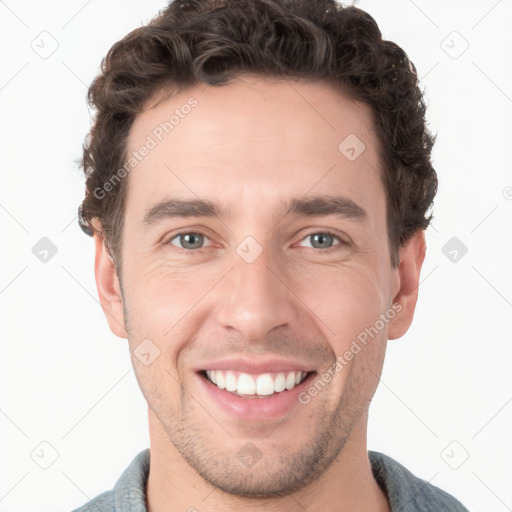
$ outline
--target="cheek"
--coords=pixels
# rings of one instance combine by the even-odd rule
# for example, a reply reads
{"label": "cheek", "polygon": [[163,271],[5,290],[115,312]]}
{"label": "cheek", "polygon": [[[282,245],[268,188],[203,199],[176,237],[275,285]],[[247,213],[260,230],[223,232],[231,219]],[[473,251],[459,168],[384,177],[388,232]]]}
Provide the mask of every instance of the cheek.
{"label": "cheek", "polygon": [[198,316],[204,316],[203,304],[207,301],[207,292],[212,289],[223,275],[213,268],[176,269],[164,264],[144,261],[137,265],[133,264],[126,268],[125,276],[130,276],[129,280],[123,282],[126,307],[128,332],[131,343],[135,344],[140,340],[148,338],[155,342],[169,363],[175,360],[181,348],[194,334],[193,328],[199,326],[202,320]]}
{"label": "cheek", "polygon": [[378,274],[368,266],[352,264],[312,268],[306,273],[302,273],[301,279],[297,279],[291,287],[301,299],[330,344],[333,350],[337,354],[345,351],[356,337],[367,328],[372,327],[387,307],[387,291],[384,287]]}

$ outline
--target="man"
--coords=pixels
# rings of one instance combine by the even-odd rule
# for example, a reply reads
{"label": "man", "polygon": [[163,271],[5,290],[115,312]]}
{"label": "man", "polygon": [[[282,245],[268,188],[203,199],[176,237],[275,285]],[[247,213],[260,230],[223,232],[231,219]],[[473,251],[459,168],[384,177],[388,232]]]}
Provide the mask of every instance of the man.
{"label": "man", "polygon": [[424,232],[432,216],[426,216],[437,190],[437,178],[429,157],[434,140],[425,127],[425,108],[414,67],[397,44],[383,40],[375,22],[366,12],[327,0],[197,0],[173,2],[147,25],[133,31],[112,47],[88,93],[97,114],[84,150],[83,166],[87,177],[87,194],[79,214],[83,229],[94,236],[96,247],[95,273],[100,300],[113,333],[128,340],[135,372],[148,406],[150,448],[137,456],[113,489],[83,506],[79,511],[216,511],[220,510],[431,511],[466,511],[454,497],[419,479],[386,455],[366,451],[367,412],[381,373],[387,340],[401,337],[412,323],[425,249]]}

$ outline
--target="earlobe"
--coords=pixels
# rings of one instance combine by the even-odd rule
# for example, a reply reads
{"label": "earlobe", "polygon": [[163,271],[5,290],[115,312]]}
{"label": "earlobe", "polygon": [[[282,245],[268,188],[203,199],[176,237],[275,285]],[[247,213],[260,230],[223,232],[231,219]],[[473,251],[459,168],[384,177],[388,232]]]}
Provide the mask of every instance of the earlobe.
{"label": "earlobe", "polygon": [[396,339],[402,337],[408,330],[412,322],[417,301],[420,274],[426,251],[425,235],[424,230],[418,230],[400,250],[400,263],[397,270],[399,283],[398,290],[393,300],[394,304],[399,303],[401,307],[400,312],[389,322],[388,339]]}
{"label": "earlobe", "polygon": [[116,335],[122,338],[127,338],[127,334],[125,326],[123,304],[119,281],[114,263],[106,247],[105,241],[101,233],[95,230],[94,237],[96,249],[95,266],[95,278],[100,302],[112,332]]}

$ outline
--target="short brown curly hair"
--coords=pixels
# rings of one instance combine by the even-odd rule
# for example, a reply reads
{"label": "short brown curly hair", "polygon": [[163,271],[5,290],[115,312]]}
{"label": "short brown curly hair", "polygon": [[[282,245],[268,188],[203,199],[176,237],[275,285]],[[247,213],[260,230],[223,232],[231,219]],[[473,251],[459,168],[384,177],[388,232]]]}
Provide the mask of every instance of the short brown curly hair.
{"label": "short brown curly hair", "polygon": [[426,229],[432,218],[427,214],[437,191],[437,175],[431,163],[431,152],[435,138],[427,129],[425,117],[426,108],[414,65],[399,46],[383,39],[375,20],[367,12],[352,6],[345,7],[334,0],[175,0],[146,25],[136,29],[114,44],[102,62],[101,71],[89,88],[88,99],[96,114],[89,136],[84,144],[82,164],[86,179],[86,196],[80,208],[80,219],[83,229],[91,235],[93,222],[98,220],[110,253],[119,264],[127,179],[105,194],[97,194],[126,162],[126,142],[133,121],[152,97],[161,90],[181,91],[201,83],[222,87],[240,74],[251,74],[265,77],[303,79],[330,84],[353,99],[369,104],[379,141],[382,170],[381,178],[387,197],[387,227],[392,267],[399,265],[398,249],[419,229]]}

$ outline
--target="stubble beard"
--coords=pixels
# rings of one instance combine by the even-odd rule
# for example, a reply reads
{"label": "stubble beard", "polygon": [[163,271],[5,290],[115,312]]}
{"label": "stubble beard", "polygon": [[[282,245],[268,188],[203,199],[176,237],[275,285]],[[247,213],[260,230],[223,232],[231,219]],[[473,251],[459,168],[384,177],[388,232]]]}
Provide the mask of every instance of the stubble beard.
{"label": "stubble beard", "polygon": [[[277,453],[276,449],[265,450],[273,436],[292,422],[294,412],[266,438],[250,439],[241,439],[235,444],[229,434],[216,424],[214,419],[208,417],[209,427],[202,424],[197,418],[207,413],[192,400],[182,388],[181,405],[182,414],[179,420],[175,414],[159,414],[164,408],[157,407],[152,409],[167,434],[169,439],[186,463],[208,483],[226,493],[245,498],[269,498],[289,495],[302,489],[322,475],[339,455],[355,426],[367,409],[367,405],[360,401],[356,409],[349,404],[345,394],[343,394],[335,410],[327,410],[327,399],[318,406],[315,414],[316,424],[310,442],[303,443],[287,454]],[[246,466],[238,452],[249,443],[255,445],[257,449],[261,448],[261,458],[251,467]],[[230,446],[238,445],[237,449],[228,449],[216,440],[214,432],[229,437]],[[296,407],[308,407],[308,404]]]}
{"label": "stubble beard", "polygon": [[[367,380],[370,376],[362,366],[348,369],[349,375],[337,404],[333,411],[332,400],[326,388],[306,405],[298,404],[286,420],[269,435],[268,440],[281,429],[288,427],[298,407],[308,407],[311,403],[316,409],[313,417],[316,424],[308,442],[285,454],[263,448],[261,459],[251,467],[245,466],[238,455],[241,448],[248,443],[263,446],[268,439],[239,439],[239,448],[229,451],[216,440],[214,432],[232,439],[228,433],[216,424],[215,420],[189,396],[186,390],[181,386],[181,411],[173,410],[159,389],[155,389],[143,376],[136,375],[142,392],[149,406],[167,434],[169,440],[187,464],[209,484],[226,493],[243,498],[266,498],[286,496],[298,491],[319,478],[331,465],[341,452],[355,427],[367,413],[376,385],[369,389]],[[125,319],[129,339],[138,339],[131,337],[127,313],[125,308]]]}

